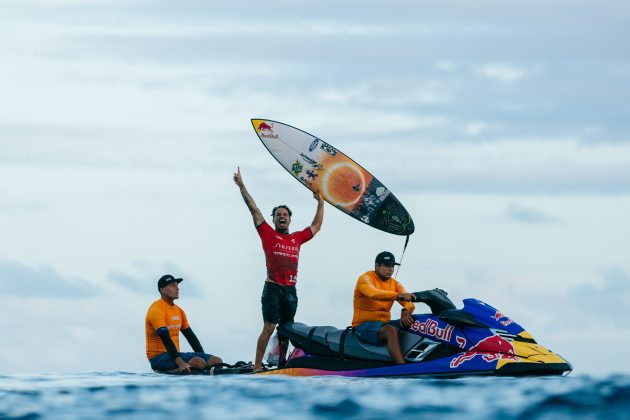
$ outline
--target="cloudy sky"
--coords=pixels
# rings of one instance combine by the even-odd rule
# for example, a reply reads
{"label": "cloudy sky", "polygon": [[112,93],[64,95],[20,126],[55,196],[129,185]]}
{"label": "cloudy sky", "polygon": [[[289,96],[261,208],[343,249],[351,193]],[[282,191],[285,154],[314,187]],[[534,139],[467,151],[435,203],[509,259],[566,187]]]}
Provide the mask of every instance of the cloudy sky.
{"label": "cloudy sky", "polygon": [[[33,372],[148,371],[144,350],[144,315],[157,294],[155,281],[166,272],[184,277],[180,302],[205,348],[230,362],[252,359],[261,323],[259,298],[265,274],[263,253],[248,212],[231,178],[237,164],[252,195],[266,215],[279,202],[292,206],[294,230],[309,225],[317,205],[308,191],[291,178],[262,147],[248,120],[256,116],[286,122],[326,140],[362,164],[391,189],[411,213],[416,226],[397,278],[411,291],[442,287],[456,303],[474,296],[501,309],[533,333],[539,342],[566,357],[582,375],[630,370],[614,356],[630,344],[630,56],[628,50],[630,5],[623,1],[442,2],[406,1],[233,2],[191,1],[3,0],[0,6],[0,290],[6,313],[0,322],[4,332],[0,353],[4,373]],[[357,276],[371,268],[375,254],[387,248],[399,256],[405,240],[365,226],[327,205],[323,230],[301,251],[298,319],[309,324],[349,325],[352,314],[352,292]]]}

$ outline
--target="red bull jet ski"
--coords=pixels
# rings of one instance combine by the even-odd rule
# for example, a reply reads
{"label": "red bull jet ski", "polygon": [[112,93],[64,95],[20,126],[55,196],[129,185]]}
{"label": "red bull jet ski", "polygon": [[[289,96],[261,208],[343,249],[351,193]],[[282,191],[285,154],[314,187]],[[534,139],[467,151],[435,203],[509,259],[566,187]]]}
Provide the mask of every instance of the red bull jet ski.
{"label": "red bull jet ski", "polygon": [[333,375],[355,377],[415,377],[419,376],[450,377],[477,375],[518,376],[539,376],[568,374],[573,367],[563,358],[537,343],[531,334],[500,311],[477,299],[465,299],[463,309],[457,309],[445,292],[439,289],[414,293],[415,301],[427,304],[431,310],[431,314],[413,315],[414,321],[410,328],[401,328],[398,319],[391,322],[399,331],[401,347],[406,363],[402,365],[395,365],[385,346],[377,346],[361,342],[350,328],[340,329],[330,326],[311,326],[296,322],[284,324],[278,328],[278,333],[288,338],[295,348],[290,355],[285,366],[255,373],[259,375],[277,375],[304,376]]}

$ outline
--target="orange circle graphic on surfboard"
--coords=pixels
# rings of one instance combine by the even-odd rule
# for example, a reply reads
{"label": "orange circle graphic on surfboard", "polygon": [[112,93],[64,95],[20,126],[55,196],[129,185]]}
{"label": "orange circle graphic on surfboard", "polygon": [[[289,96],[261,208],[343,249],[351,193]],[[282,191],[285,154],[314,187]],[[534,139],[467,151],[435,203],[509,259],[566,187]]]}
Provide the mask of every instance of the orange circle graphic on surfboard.
{"label": "orange circle graphic on surfboard", "polygon": [[365,189],[365,180],[362,171],[350,162],[341,162],[333,165],[325,172],[322,181],[323,194],[331,203],[345,207],[353,205],[360,199]]}

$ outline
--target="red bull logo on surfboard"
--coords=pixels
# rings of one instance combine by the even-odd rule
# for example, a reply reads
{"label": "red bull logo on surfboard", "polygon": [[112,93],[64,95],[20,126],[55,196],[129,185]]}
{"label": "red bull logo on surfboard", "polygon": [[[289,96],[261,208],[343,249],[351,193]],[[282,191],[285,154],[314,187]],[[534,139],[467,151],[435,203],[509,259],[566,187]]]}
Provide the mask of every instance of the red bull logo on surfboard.
{"label": "red bull logo on surfboard", "polygon": [[262,121],[257,127],[257,131],[260,132],[260,136],[266,138],[277,139],[278,135],[273,133],[273,124],[271,125],[267,124],[266,122]]}
{"label": "red bull logo on surfboard", "polygon": [[272,131],[272,126],[263,121],[263,122],[260,123],[257,128],[258,128],[258,131]]}

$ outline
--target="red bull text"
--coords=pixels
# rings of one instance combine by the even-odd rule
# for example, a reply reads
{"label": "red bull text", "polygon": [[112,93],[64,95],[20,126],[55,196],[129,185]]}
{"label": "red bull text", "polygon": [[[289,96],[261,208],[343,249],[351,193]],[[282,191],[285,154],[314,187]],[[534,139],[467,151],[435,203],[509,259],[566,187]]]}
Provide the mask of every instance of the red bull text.
{"label": "red bull text", "polygon": [[432,319],[428,319],[421,323],[417,320],[411,325],[410,330],[417,331],[423,334],[441,339],[445,341],[450,341],[454,327],[448,324],[445,328],[439,328],[439,323]]}

